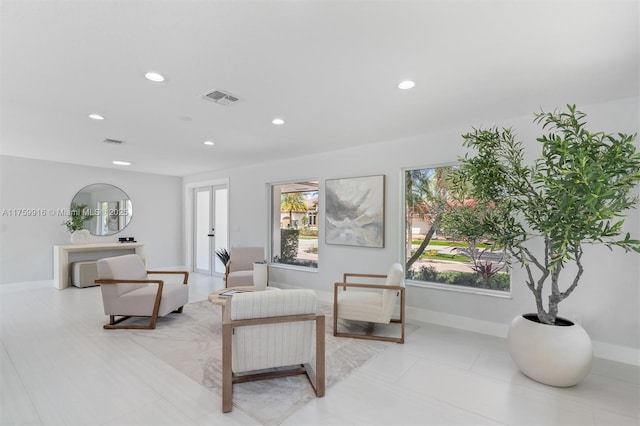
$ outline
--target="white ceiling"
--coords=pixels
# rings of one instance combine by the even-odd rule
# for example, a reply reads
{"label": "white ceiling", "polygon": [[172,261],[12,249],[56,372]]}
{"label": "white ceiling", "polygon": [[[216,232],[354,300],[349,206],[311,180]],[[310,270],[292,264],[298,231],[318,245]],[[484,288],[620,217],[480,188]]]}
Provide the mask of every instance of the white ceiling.
{"label": "white ceiling", "polygon": [[[584,104],[639,95],[639,2],[635,0],[534,0],[316,1],[273,1],[1,0],[1,154],[112,168],[111,160],[127,160],[133,163],[127,170],[182,176],[206,171],[247,165],[423,134],[445,127],[481,125],[571,103]],[[241,99],[228,108],[202,99],[201,95],[211,89],[227,90]],[[150,69],[166,76],[166,83],[151,83],[142,77]],[[396,85],[406,78],[417,82],[414,90],[400,91]],[[107,137],[127,142],[120,146],[101,143]],[[103,114],[107,119],[99,122],[86,117],[91,113]],[[287,122],[278,128],[270,121],[281,116]],[[214,148],[202,145],[207,138],[216,142]]]}

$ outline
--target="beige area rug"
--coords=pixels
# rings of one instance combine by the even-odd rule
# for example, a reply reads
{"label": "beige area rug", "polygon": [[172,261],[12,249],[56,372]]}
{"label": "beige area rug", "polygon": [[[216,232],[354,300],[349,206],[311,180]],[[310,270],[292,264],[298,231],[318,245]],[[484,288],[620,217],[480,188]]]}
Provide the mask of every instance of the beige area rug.
{"label": "beige area rug", "polygon": [[[207,300],[186,305],[182,314],[172,314],[158,320],[156,330],[128,330],[133,340],[175,368],[194,380],[221,395],[221,307],[213,305]],[[315,394],[305,375],[291,377],[235,384],[233,391],[233,401],[234,409],[240,409],[265,425],[277,425],[307,402],[315,398]],[[325,314],[326,328],[326,350],[325,354],[326,370],[326,393],[331,392],[331,387],[373,358],[397,343],[334,337],[332,333],[332,305],[319,302],[319,309]],[[350,322],[340,323],[340,330],[363,332],[366,328],[366,323]],[[406,331],[407,335],[419,327],[407,324]],[[391,324],[384,327],[393,327],[393,332],[399,332],[399,324]],[[222,409],[213,405],[211,409]]]}

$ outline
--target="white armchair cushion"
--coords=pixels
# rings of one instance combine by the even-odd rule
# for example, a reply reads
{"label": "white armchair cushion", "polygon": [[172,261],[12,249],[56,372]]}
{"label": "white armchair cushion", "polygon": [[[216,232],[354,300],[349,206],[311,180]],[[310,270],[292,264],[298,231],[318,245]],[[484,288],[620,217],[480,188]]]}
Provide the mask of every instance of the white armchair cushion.
{"label": "white armchair cushion", "polygon": [[[313,331],[314,321],[301,321],[295,322],[235,327],[232,341],[232,372],[243,372],[309,363],[311,361],[312,345],[316,335]],[[231,320],[239,320],[255,318],[304,314],[312,314],[316,312],[317,304],[315,293],[311,290],[297,290],[285,290],[259,291],[234,295],[231,299]]]}
{"label": "white armchair cushion", "polygon": [[[109,290],[109,287],[114,287],[127,284],[117,284],[115,285],[103,285],[103,303],[105,314],[110,315],[147,316],[151,316],[153,312],[154,303],[158,288],[158,284],[139,285],[137,290],[130,291],[116,298],[104,298],[104,290]],[[164,282],[161,301],[158,313],[158,317],[162,317],[172,312],[179,307],[188,304],[188,287],[181,283],[168,283]]]}
{"label": "white armchair cushion", "polygon": [[[152,316],[156,296],[158,289],[158,284],[133,284],[120,283],[101,285],[104,311],[105,315],[140,316]],[[132,254],[101,259],[97,261],[97,270],[99,279],[134,280],[149,280],[144,262],[139,255]],[[158,316],[162,317],[188,303],[188,287],[181,283],[169,283],[165,282],[163,287],[162,296]]]}
{"label": "white armchair cushion", "polygon": [[231,247],[230,251],[229,272],[253,270],[253,263],[256,262],[264,261],[264,247]]}
{"label": "white armchair cushion", "polygon": [[244,286],[254,286],[253,279],[253,269],[249,270],[244,270],[240,271],[230,272],[227,277],[227,287]]}
{"label": "white armchair cushion", "polygon": [[253,266],[254,262],[260,262],[265,260],[264,247],[231,247],[230,252],[230,259],[228,265],[228,273],[226,276],[226,287],[245,286],[253,286]]}
{"label": "white armchair cushion", "polygon": [[[144,280],[148,279],[146,270],[146,266],[139,255],[133,254],[99,259],[97,262],[97,271],[99,279],[111,279],[120,280],[124,279],[139,280]],[[118,297],[131,291],[139,289],[145,284],[118,284],[116,285],[101,286],[103,297],[106,293],[110,297]]]}
{"label": "white armchair cushion", "polygon": [[[343,291],[338,294],[338,314],[340,318],[351,320],[363,321],[379,323],[390,323],[398,296],[399,290],[360,290],[347,287],[347,291]],[[394,286],[400,286],[404,287],[404,274],[402,265],[396,263],[392,265],[386,278],[385,285]]]}
{"label": "white armchair cushion", "polygon": [[[398,299],[399,291],[397,290],[383,290],[383,316],[386,320],[385,323],[389,322]],[[387,275],[386,281],[386,285],[393,286],[398,286],[405,287],[404,277],[404,273],[402,265],[398,263],[394,263],[391,267]]]}
{"label": "white armchair cushion", "polygon": [[386,322],[383,313],[382,295],[380,292],[368,291],[361,291],[349,289],[338,294],[339,317],[345,319],[360,321],[375,322]]}

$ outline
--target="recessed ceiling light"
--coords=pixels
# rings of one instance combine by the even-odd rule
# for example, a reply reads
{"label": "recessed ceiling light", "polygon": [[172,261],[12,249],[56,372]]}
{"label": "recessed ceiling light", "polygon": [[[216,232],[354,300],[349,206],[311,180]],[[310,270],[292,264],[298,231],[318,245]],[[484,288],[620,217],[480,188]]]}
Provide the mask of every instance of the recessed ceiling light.
{"label": "recessed ceiling light", "polygon": [[95,120],[104,120],[104,117],[98,114],[90,114],[89,117]]}
{"label": "recessed ceiling light", "polygon": [[280,125],[284,124],[285,121],[283,119],[279,118],[276,118],[272,120],[272,123],[275,125]]}
{"label": "recessed ceiling light", "polygon": [[157,73],[153,72],[149,72],[145,74],[145,78],[146,78],[151,81],[156,82],[162,82],[165,80],[163,76]]}
{"label": "recessed ceiling light", "polygon": [[208,140],[204,142],[204,145],[212,146],[216,144],[212,141]]}
{"label": "recessed ceiling light", "polygon": [[415,82],[408,80],[401,82],[398,86],[400,89],[405,90],[413,88],[415,86]]}
{"label": "recessed ceiling light", "polygon": [[117,160],[111,162],[115,165],[127,166],[131,165],[131,163],[127,161],[123,161]]}

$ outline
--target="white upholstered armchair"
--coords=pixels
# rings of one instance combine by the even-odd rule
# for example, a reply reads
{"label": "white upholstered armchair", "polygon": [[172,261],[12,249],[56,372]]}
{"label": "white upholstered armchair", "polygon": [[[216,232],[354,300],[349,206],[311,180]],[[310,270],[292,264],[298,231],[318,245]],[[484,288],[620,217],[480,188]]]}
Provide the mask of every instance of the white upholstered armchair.
{"label": "white upholstered armchair", "polygon": [[[317,396],[322,397],[325,391],[325,328],[324,315],[316,313],[316,296],[312,290],[302,289],[276,291],[260,291],[235,294],[227,303],[223,318],[222,331],[223,370],[222,375],[223,388],[222,409],[224,413],[232,410],[233,384],[255,380],[270,379],[300,374],[306,374]],[[315,357],[315,368],[310,364]],[[265,372],[255,370],[276,369]],[[315,341],[315,351],[311,350]]]}
{"label": "white upholstered armchair", "polygon": [[231,247],[229,260],[226,265],[225,278],[225,287],[246,286],[253,286],[253,266],[254,262],[261,262],[265,260],[265,253],[263,247]]}
{"label": "white upholstered armchair", "polygon": [[[334,336],[390,341],[398,343],[404,343],[405,331],[405,295],[404,274],[402,265],[395,263],[390,269],[387,275],[376,274],[344,273],[343,282],[335,282],[334,287],[334,313],[333,332]],[[365,334],[338,332],[338,318],[349,320],[362,321],[370,323],[369,331]],[[391,322],[397,322],[401,324],[400,337],[381,336],[371,334],[375,323],[387,324]],[[400,308],[400,319],[392,318],[396,306],[399,302]],[[348,280],[358,278],[368,283],[356,283]],[[384,284],[375,284],[370,281],[382,281],[384,278]]]}
{"label": "white upholstered armchair", "polygon": [[[104,309],[104,313],[110,317],[109,323],[104,325],[105,329],[127,328],[132,329],[154,329],[158,318],[173,312],[182,312],[182,306],[188,303],[188,271],[147,271],[145,263],[139,255],[133,254],[120,256],[104,258],[97,261],[98,280],[94,281],[101,286]],[[149,279],[148,274],[183,274],[183,283],[166,283],[162,280],[156,279]],[[125,324],[118,324],[133,316],[150,317],[149,325]],[[122,317],[116,320],[116,316]]]}

